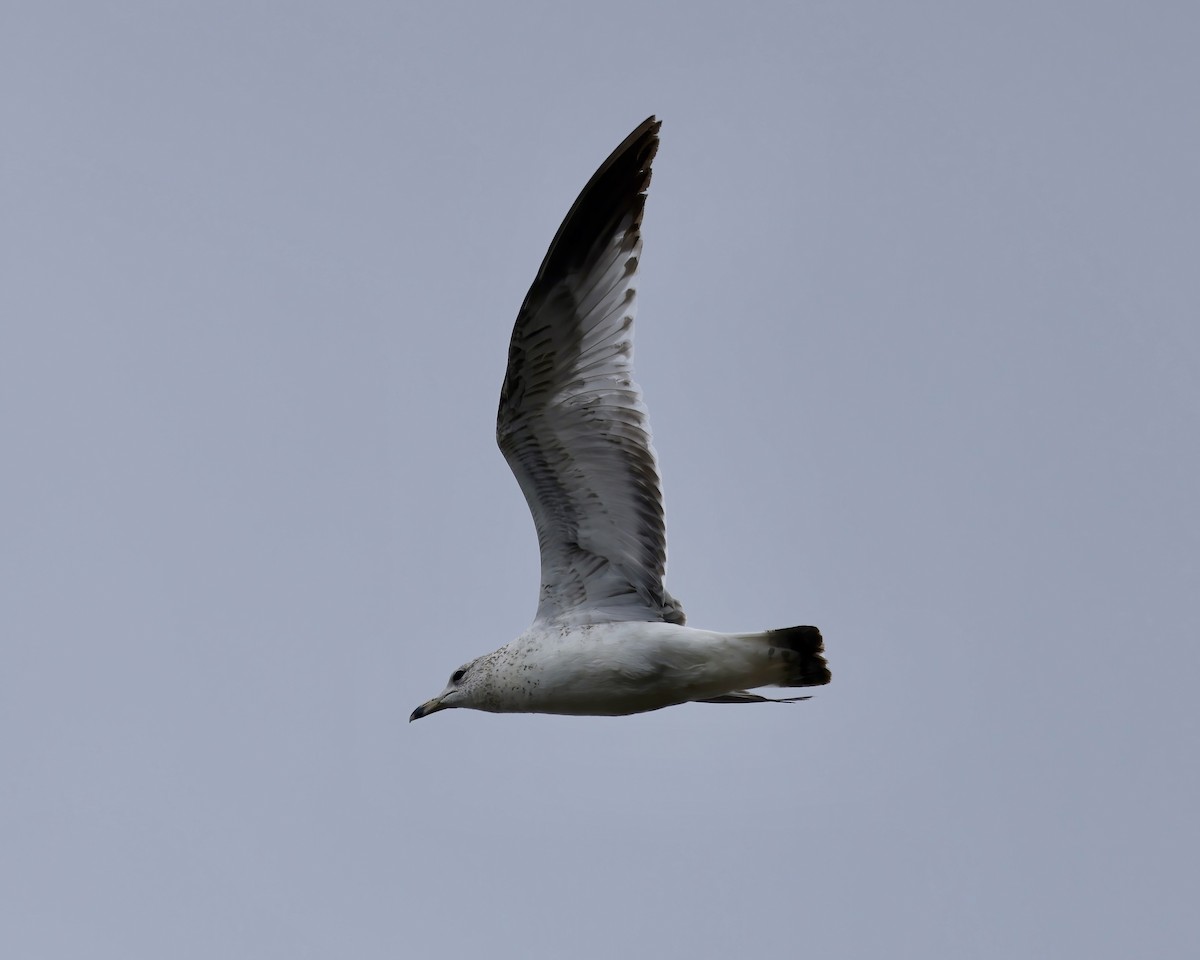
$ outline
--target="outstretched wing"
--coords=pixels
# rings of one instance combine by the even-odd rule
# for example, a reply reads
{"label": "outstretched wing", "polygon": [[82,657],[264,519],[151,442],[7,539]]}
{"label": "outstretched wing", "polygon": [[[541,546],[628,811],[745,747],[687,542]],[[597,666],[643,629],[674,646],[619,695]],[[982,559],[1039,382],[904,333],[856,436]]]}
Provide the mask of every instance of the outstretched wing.
{"label": "outstretched wing", "polygon": [[497,441],[529,504],[539,538],[542,583],[537,618],[581,624],[614,621],[685,621],[681,606],[663,588],[666,552],[661,488],[646,409],[632,371],[632,330],[635,308],[635,278],[642,244],[640,228],[660,124],[653,116],[636,128],[592,176],[560,226],[521,308],[513,331],[497,420]]}

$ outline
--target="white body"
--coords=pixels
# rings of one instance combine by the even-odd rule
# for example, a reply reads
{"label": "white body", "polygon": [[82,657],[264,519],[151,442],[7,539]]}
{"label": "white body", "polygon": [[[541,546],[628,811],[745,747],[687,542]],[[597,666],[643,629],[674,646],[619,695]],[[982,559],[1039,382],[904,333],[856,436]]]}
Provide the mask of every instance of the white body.
{"label": "white body", "polygon": [[776,683],[783,663],[762,635],[721,634],[663,622],[617,622],[578,626],[534,626],[511,643],[473,662],[458,691],[449,686],[442,696],[455,706],[461,697],[471,707],[492,712],[529,712],[576,715],[626,715]]}

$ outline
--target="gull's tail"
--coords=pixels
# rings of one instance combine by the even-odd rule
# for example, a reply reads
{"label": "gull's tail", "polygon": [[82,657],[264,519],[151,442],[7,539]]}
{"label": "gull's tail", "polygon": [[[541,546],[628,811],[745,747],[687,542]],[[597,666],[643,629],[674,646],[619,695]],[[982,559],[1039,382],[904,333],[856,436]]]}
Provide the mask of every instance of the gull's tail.
{"label": "gull's tail", "polygon": [[775,680],[776,685],[784,687],[800,687],[824,685],[830,682],[831,675],[824,657],[823,637],[816,626],[796,626],[775,630],[769,630],[759,636],[769,643],[768,656],[779,661],[779,679]]}
{"label": "gull's tail", "polygon": [[[785,687],[802,687],[823,685],[830,682],[831,675],[824,657],[823,639],[818,628],[813,626],[797,626],[755,634],[740,635],[743,639],[766,645],[763,673],[756,670],[756,675],[747,685],[771,685]],[[726,694],[697,701],[713,703],[792,702],[810,699],[806,696],[778,698],[767,697],[744,690],[733,690]]]}

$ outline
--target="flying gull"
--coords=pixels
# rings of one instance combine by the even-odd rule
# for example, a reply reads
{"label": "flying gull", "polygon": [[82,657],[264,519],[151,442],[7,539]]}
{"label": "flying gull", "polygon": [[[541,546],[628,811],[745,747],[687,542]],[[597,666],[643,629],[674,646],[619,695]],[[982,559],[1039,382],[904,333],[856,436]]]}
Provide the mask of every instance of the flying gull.
{"label": "flying gull", "polygon": [[661,123],[651,116],[622,142],[587,183],[563,221],[520,308],[513,330],[497,419],[497,441],[529,504],[539,539],[542,584],[537,614],[530,628],[510,643],[456,668],[442,693],[413,710],[410,721],[450,708],[577,715],[628,715],[692,701],[715,703],[786,702],[807,697],[768,698],[748,691],[762,686],[807,687],[830,682],[820,631],[814,625],[731,635],[686,627],[682,606],[664,588],[666,541],[660,482],[646,408],[632,371],[632,331],[643,212]]}

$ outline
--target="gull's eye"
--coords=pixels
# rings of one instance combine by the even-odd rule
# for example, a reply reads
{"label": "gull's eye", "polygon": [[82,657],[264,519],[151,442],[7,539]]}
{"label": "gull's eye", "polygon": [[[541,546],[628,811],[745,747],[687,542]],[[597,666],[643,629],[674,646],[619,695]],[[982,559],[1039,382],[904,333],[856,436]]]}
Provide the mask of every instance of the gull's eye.
{"label": "gull's eye", "polygon": [[452,684],[456,684],[462,680],[466,672],[465,668],[460,668],[453,673],[450,679]]}

